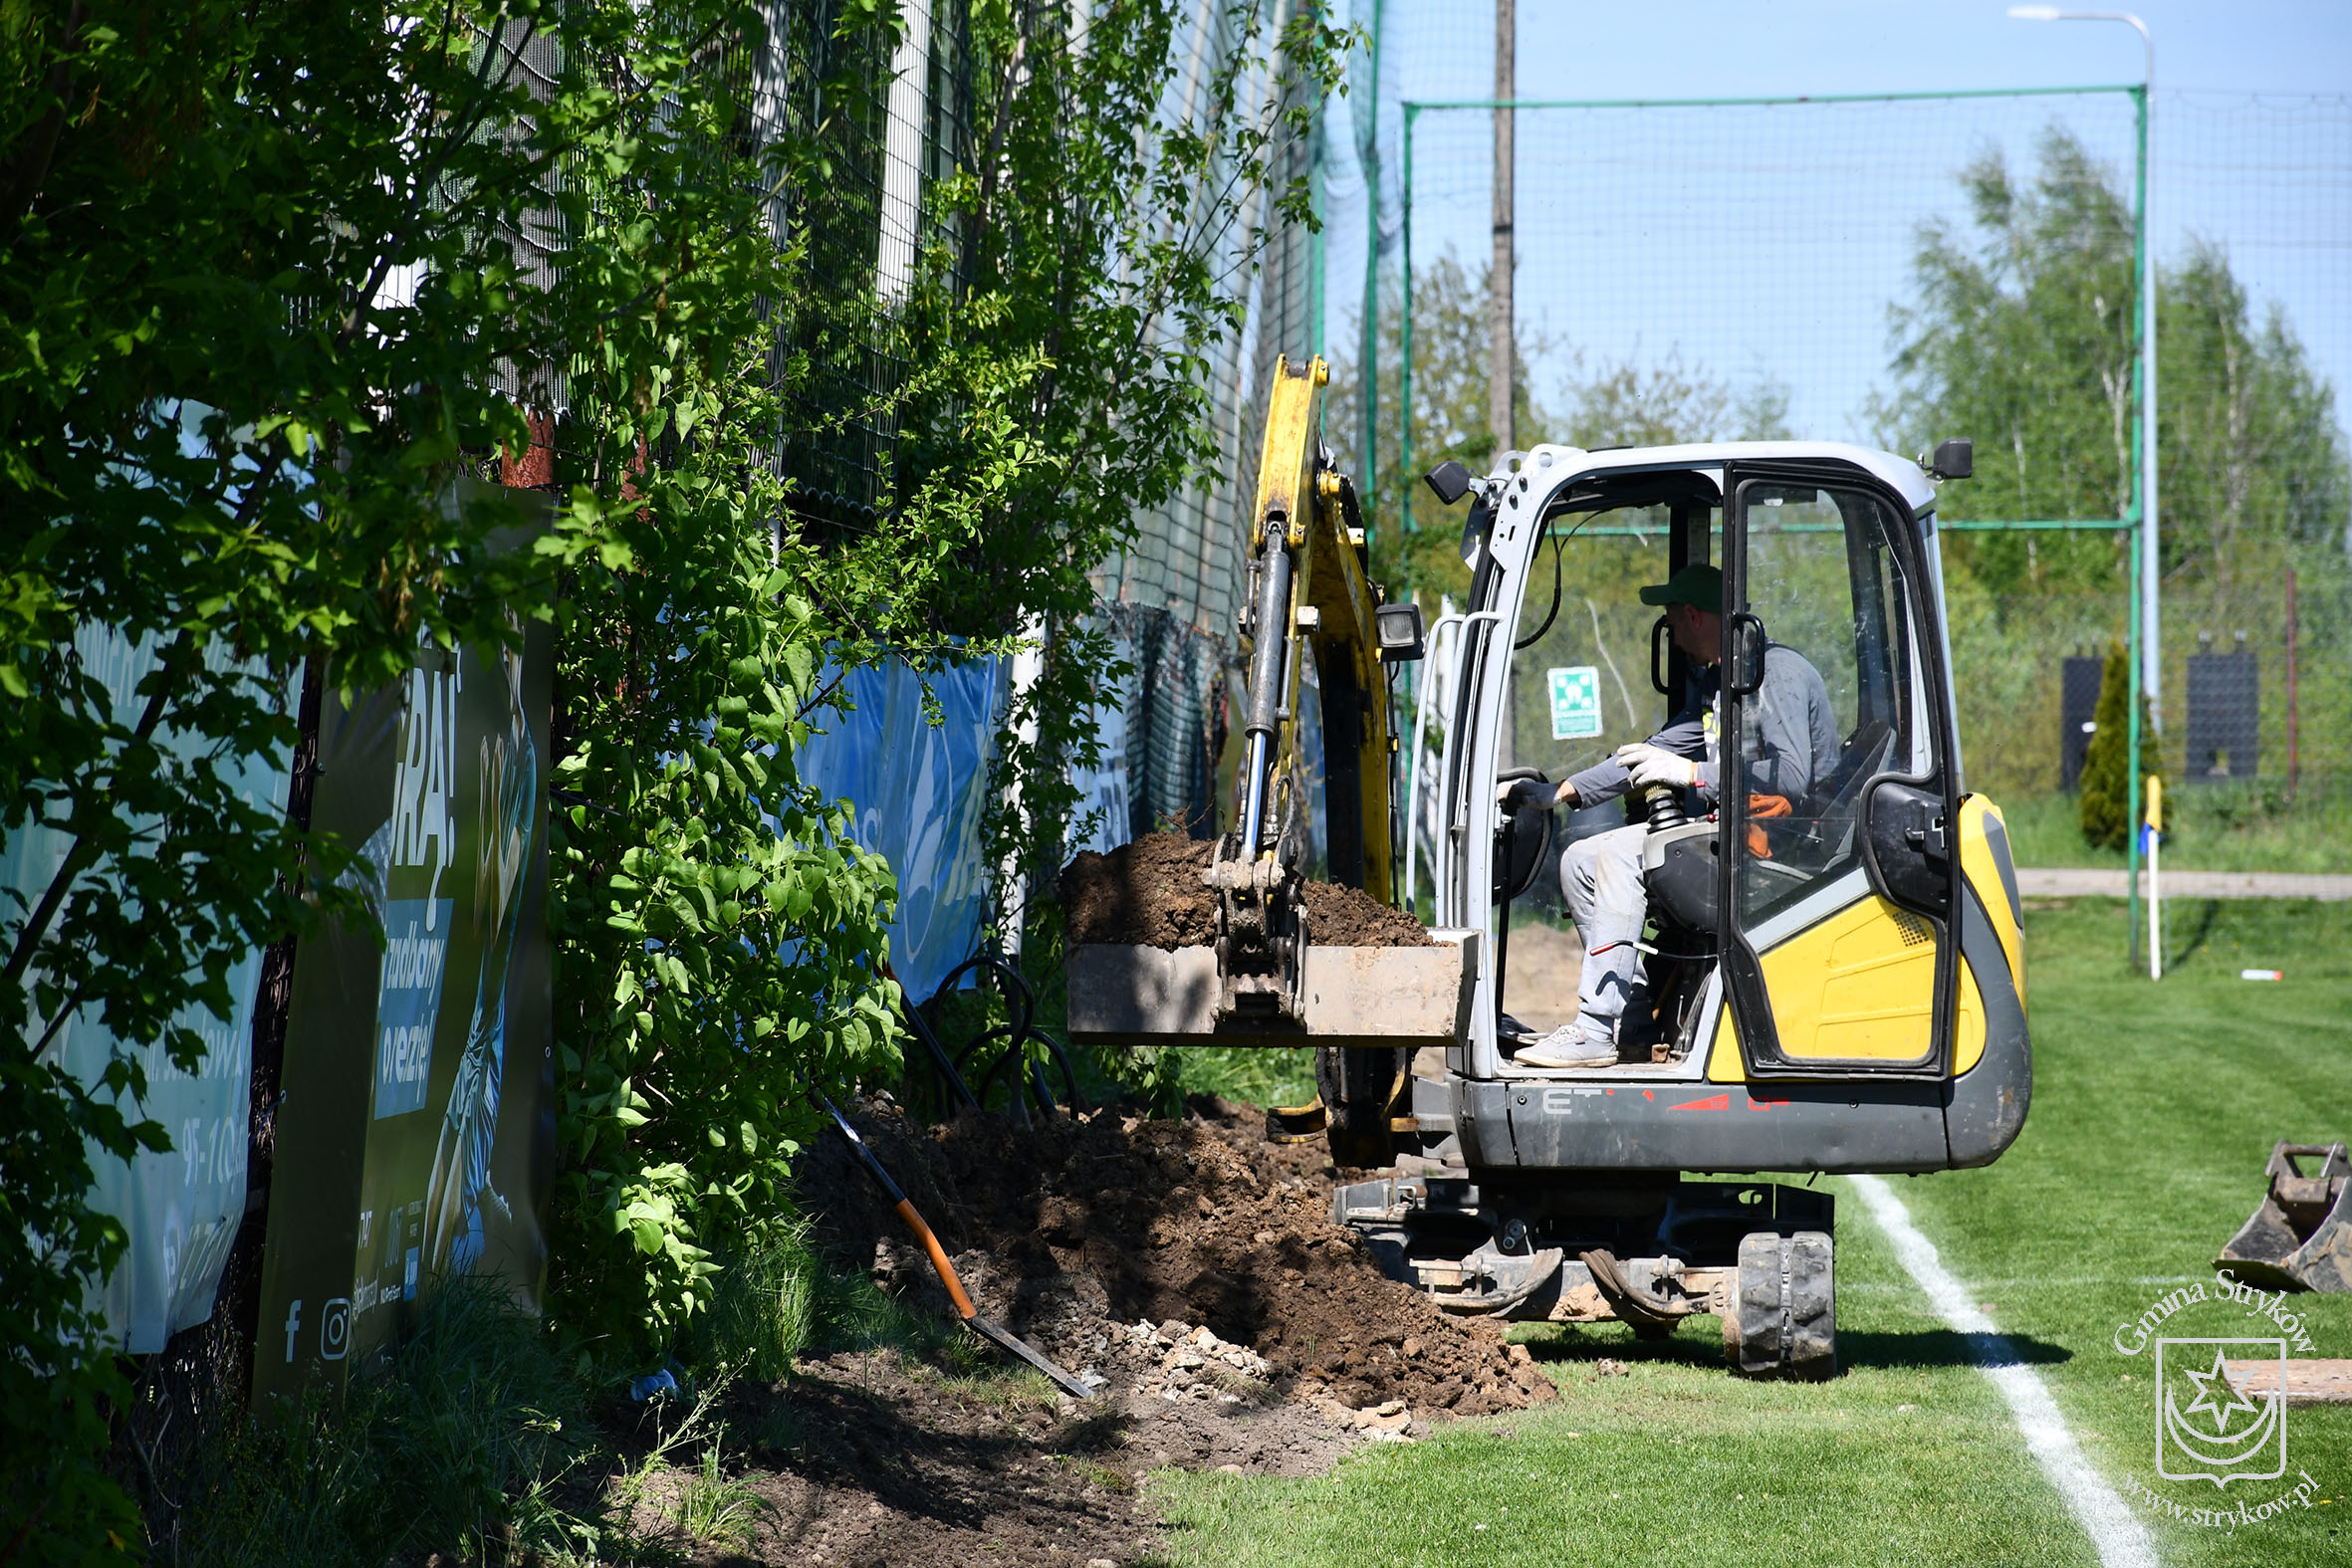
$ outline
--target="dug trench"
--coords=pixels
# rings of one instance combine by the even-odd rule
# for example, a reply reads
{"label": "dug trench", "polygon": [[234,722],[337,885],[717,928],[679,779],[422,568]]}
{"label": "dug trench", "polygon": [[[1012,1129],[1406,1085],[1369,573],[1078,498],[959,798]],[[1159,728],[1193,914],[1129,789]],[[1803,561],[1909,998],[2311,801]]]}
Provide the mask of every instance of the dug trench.
{"label": "dug trench", "polygon": [[[1156,1560],[1161,1536],[1136,1482],[1161,1465],[1291,1474],[1319,1472],[1354,1446],[1422,1438],[1433,1424],[1512,1411],[1558,1397],[1550,1379],[1493,1323],[1447,1316],[1413,1289],[1386,1277],[1356,1235],[1329,1218],[1332,1172],[1319,1145],[1267,1144],[1262,1109],[1196,1096],[1180,1121],[1108,1111],[1041,1118],[1030,1128],[994,1114],[923,1126],[880,1097],[855,1103],[850,1119],[941,1239],[978,1307],[1095,1386],[1092,1400],[1054,1397],[1039,1379],[1026,1395],[993,1400],[885,1350],[804,1359],[794,1380],[767,1393],[764,1420],[797,1434],[788,1449],[767,1455],[756,1482],[771,1511],[751,1550],[760,1562],[967,1563],[985,1549],[996,1560],[1131,1564]],[[801,1188],[825,1249],[838,1261],[861,1261],[908,1304],[946,1318],[950,1307],[923,1254],[839,1140],[829,1136],[803,1155]]]}

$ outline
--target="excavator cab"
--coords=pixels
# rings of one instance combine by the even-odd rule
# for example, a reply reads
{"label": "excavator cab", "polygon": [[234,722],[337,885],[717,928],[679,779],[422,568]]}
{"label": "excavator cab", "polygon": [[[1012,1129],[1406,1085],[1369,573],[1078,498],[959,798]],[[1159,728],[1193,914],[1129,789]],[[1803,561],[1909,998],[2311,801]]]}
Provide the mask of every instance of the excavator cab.
{"label": "excavator cab", "polygon": [[[1443,1066],[1409,1085],[1417,1153],[1396,1178],[1342,1189],[1335,1209],[1453,1310],[1622,1320],[1662,1333],[1684,1314],[1717,1312],[1734,1365],[1753,1372],[1821,1376],[1834,1365],[1833,1206],[1825,1193],[1722,1176],[1935,1171],[1990,1163],[2020,1131],[2030,1093],[2019,908],[1999,811],[1966,789],[1955,721],[1931,482],[1916,464],[1849,446],[1794,442],[1515,453],[1465,492],[1470,601],[1435,624],[1416,728],[1442,738],[1418,759],[1407,806],[1430,851],[1408,850],[1408,896],[1429,894],[1436,924],[1479,932],[1473,1007]],[[1558,924],[1525,917],[1553,870],[1530,862],[1594,832],[1636,833],[1648,909],[1643,970],[1610,1065],[1543,1069],[1514,1060],[1521,1041],[1575,1014],[1576,964]],[[1722,568],[1721,639],[1712,659],[1688,659],[1655,627],[1640,692],[1623,679],[1636,583],[1557,585],[1562,552],[1590,529],[1641,540],[1640,580],[1656,582],[1697,561]],[[1542,812],[1540,790],[1497,798],[1514,777],[1556,780],[1651,732],[1693,698],[1712,724],[1719,785],[1711,794]]]}
{"label": "excavator cab", "polygon": [[[1409,816],[1426,810],[1436,926],[1483,929],[1477,1003],[1447,1067],[1464,1084],[1606,1082],[1777,1085],[1762,1103],[1821,1103],[1825,1119],[1789,1134],[1662,1131],[1644,1149],[1680,1168],[1759,1169],[1802,1151],[1801,1170],[1929,1170],[1988,1162],[2016,1134],[2027,1090],[2018,914],[1999,810],[1965,790],[1952,703],[1930,484],[1915,466],[1881,453],[1805,442],[1587,452],[1549,447],[1515,456],[1474,494],[1464,547],[1474,563],[1471,603],[1431,628],[1444,660],[1421,701],[1444,701],[1442,741],[1416,774]],[[1720,784],[1710,797],[1546,813],[1496,795],[1515,777],[1561,778],[1580,759],[1571,741],[1547,745],[1530,684],[1592,684],[1567,658],[1617,674],[1595,602],[1571,639],[1546,608],[1564,542],[1595,526],[1664,536],[1646,570],[1660,578],[1699,561],[1723,570],[1722,644],[1712,662],[1692,660],[1654,633],[1642,703],[1621,679],[1584,696],[1588,762],[1659,727],[1701,681],[1711,690]],[[1518,1068],[1514,1037],[1574,1009],[1572,990],[1545,996],[1511,985],[1513,908],[1549,875],[1553,842],[1626,826],[1643,827],[1642,872],[1651,907],[1642,1053],[1597,1070]],[[1587,1138],[1536,1116],[1518,1116],[1509,1135],[1514,1165],[1582,1163]],[[1794,661],[1819,678],[1811,711],[1793,720],[1771,713],[1766,661]],[[1828,1101],[1889,1107],[1886,1117],[1827,1116]],[[1550,639],[1522,637],[1521,626],[1551,618]]]}

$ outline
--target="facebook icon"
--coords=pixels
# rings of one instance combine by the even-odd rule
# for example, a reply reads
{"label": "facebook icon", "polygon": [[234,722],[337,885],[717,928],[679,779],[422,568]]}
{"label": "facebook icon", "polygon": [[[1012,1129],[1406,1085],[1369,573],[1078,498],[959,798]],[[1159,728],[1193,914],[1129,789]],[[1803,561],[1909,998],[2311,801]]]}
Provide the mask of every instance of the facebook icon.
{"label": "facebook icon", "polygon": [[294,1359],[296,1339],[301,1324],[302,1298],[294,1298],[291,1303],[287,1319],[284,1326],[286,1338],[286,1362],[290,1364]]}

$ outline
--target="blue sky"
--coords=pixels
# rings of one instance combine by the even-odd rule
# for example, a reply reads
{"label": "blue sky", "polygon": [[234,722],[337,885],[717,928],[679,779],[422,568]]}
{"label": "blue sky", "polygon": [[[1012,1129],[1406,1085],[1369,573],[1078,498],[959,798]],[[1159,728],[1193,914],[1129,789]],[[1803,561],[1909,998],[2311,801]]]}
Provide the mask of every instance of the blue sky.
{"label": "blue sky", "polygon": [[[1751,0],[1602,6],[1524,0],[1519,11],[1523,87],[1540,72],[1571,69],[1611,83],[1610,96],[1682,96],[1941,90],[1956,87],[2047,86],[2140,79],[2143,58],[2138,35],[2113,23],[2028,24],[2004,17],[2006,0]],[[2154,0],[2138,5],[2083,4],[2075,9],[2135,9],[2156,35],[2158,86],[2214,90],[2331,94],[2352,91],[2352,5],[2251,0],[2188,4]],[[1469,32],[1474,14],[1492,39],[1492,5],[1447,6]]]}
{"label": "blue sky", "polygon": [[[1523,112],[1519,122],[1520,321],[1557,345],[1535,376],[1557,380],[1576,349],[1592,364],[1675,358],[1735,387],[1766,376],[1788,386],[1798,435],[1866,437],[1868,397],[1884,387],[1890,309],[1905,294],[1918,224],[1962,219],[1954,174],[1989,149],[2029,170],[2035,139],[2053,122],[2070,128],[2129,185],[2133,143],[2128,100],[2089,98],[1830,109]],[[2242,3],[2144,6],[2158,49],[2151,214],[2161,260],[2175,259],[2193,236],[2223,244],[2258,302],[2280,306],[2330,379],[2352,395],[2352,5]],[[1932,92],[2137,82],[2143,59],[2138,35],[2118,23],[2024,23],[2003,16],[2005,4],[1845,0],[1598,6],[1520,1],[1519,97],[1628,99]],[[1392,217],[1399,196],[1400,102],[1487,97],[1492,81],[1492,0],[1384,0],[1382,136]],[[1448,245],[1476,265],[1487,252],[1487,116],[1429,112],[1416,122],[1412,244],[1417,272]],[[1329,173],[1328,336],[1337,357],[1352,357],[1352,322],[1363,281],[1363,189],[1342,119]]]}

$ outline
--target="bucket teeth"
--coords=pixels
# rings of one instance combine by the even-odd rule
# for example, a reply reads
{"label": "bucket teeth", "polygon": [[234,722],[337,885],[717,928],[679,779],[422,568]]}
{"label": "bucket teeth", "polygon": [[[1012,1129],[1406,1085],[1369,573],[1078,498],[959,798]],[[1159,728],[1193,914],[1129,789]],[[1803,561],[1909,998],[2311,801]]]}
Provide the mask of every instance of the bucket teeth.
{"label": "bucket teeth", "polygon": [[2265,1169],[2270,1184],[2260,1205],[2217,1257],[2215,1264],[2248,1283],[2271,1289],[2336,1293],[2352,1292],[2352,1164],[2345,1144],[2304,1145],[2281,1142],[2275,1146]]}

